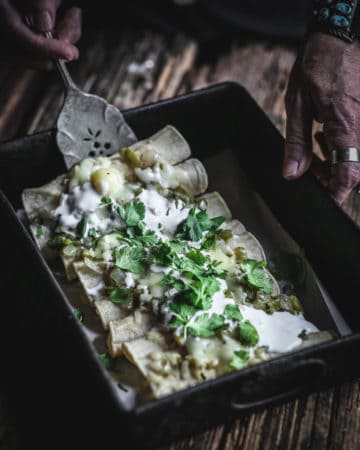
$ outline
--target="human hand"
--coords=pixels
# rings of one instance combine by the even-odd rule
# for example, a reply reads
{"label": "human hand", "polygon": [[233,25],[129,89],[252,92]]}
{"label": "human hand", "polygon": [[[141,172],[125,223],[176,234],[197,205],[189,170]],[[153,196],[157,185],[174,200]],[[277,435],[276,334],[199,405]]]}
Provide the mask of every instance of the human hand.
{"label": "human hand", "polygon": [[[8,56],[24,63],[32,68],[49,70],[53,68],[53,59],[57,58],[69,61],[77,59],[80,55],[77,47],[73,45],[81,37],[81,10],[75,7],[67,10],[55,27],[57,11],[62,0],[0,0],[0,22],[5,44],[3,48]],[[48,39],[42,34],[48,31],[53,31],[54,39]]]}
{"label": "human hand", "polygon": [[312,33],[309,37],[292,70],[286,95],[287,124],[283,176],[289,180],[296,179],[310,169],[325,186],[336,201],[341,204],[360,181],[360,164],[353,162],[342,162],[332,166],[325,162],[320,164],[313,153],[312,142],[312,132],[313,120],[323,123],[324,143],[328,150],[352,147],[360,148],[360,41],[356,40],[351,44],[329,35],[321,33]]}

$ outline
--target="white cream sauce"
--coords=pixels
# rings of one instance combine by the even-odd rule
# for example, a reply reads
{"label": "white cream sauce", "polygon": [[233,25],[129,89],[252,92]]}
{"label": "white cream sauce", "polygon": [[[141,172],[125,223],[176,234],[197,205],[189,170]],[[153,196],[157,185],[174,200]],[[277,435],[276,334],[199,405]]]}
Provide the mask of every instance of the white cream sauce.
{"label": "white cream sauce", "polygon": [[170,188],[174,189],[178,187],[179,183],[178,178],[180,175],[184,176],[184,172],[171,165],[166,161],[161,159],[161,161],[157,161],[153,166],[143,169],[139,168],[135,168],[134,172],[138,179],[147,185],[152,184],[157,184],[164,188]]}
{"label": "white cream sauce", "polygon": [[[310,332],[314,332],[318,331],[317,327],[306,320],[302,314],[294,315],[288,312],[275,312],[272,314],[268,314],[261,310],[249,306],[239,305],[240,310],[243,316],[243,320],[248,320],[256,329],[259,335],[259,342],[257,346],[266,346],[272,352],[287,352],[300,345],[302,341],[299,335],[302,331]],[[220,290],[213,295],[212,302],[212,306],[207,310],[198,310],[191,319],[191,323],[198,316],[206,313],[210,315],[215,314],[223,315],[227,305],[231,304],[235,304],[234,300],[225,296],[225,292],[227,289],[227,285],[225,281],[221,279],[216,279],[220,284]],[[171,316],[167,310],[167,320],[169,321]],[[226,320],[231,325],[237,324],[235,322]]]}
{"label": "white cream sauce", "polygon": [[226,282],[222,279],[217,279],[220,285],[220,290],[215,293],[212,298],[212,305],[210,309],[205,312],[207,312],[211,315],[212,314],[223,314],[224,312],[225,307],[229,304],[235,304],[235,303],[231,298],[227,298],[225,295],[225,291],[227,290],[227,286]]}
{"label": "white cream sauce", "polygon": [[288,312],[275,312],[269,315],[262,310],[240,304],[240,310],[245,320],[250,321],[257,331],[259,335],[259,341],[258,346],[267,346],[271,352],[285,352],[289,351],[302,343],[302,341],[299,335],[302,331],[310,332],[314,332],[318,331],[317,327],[313,324],[307,321],[302,314],[294,315]]}
{"label": "white cream sauce", "polygon": [[161,195],[154,189],[148,189],[142,191],[137,198],[140,201],[144,203],[146,209],[145,216],[143,221],[146,228],[152,230],[161,238],[166,240],[174,235],[179,224],[187,218],[189,212],[189,208],[185,206],[181,200],[169,199]]}
{"label": "white cream sauce", "polygon": [[99,300],[102,296],[101,292],[103,289],[105,285],[103,281],[101,281],[93,287],[91,288],[87,288],[86,292],[94,301]]}
{"label": "white cream sauce", "polygon": [[58,219],[58,230],[70,232],[75,229],[80,220],[86,215],[88,222],[88,229],[93,227],[99,231],[104,232],[109,231],[117,227],[122,227],[125,223],[118,217],[111,218],[108,214],[104,214],[104,207],[100,205],[102,197],[92,186],[90,182],[85,182],[84,184],[75,186],[73,190],[68,193],[62,194],[59,205],[55,210],[54,214]]}
{"label": "white cream sauce", "polygon": [[125,287],[129,289],[135,287],[135,280],[134,275],[130,272],[126,272],[126,273],[124,281]]}
{"label": "white cream sauce", "polygon": [[171,270],[171,268],[156,264],[151,264],[150,267],[150,271],[156,273],[164,273],[164,276],[168,274]]}
{"label": "white cream sauce", "polygon": [[162,185],[160,186],[166,187],[164,181],[162,177],[161,171],[158,163],[156,163],[153,167],[145,168],[146,169],[135,168],[134,170],[135,174],[139,180],[146,184],[150,184],[155,183]]}

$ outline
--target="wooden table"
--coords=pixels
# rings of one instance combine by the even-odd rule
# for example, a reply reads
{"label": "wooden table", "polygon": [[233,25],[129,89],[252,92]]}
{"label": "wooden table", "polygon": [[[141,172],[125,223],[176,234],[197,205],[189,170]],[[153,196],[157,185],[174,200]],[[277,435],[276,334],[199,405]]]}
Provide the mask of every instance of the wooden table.
{"label": "wooden table", "polygon": [[[82,89],[102,96],[121,109],[125,109],[183,93],[225,80],[236,81],[245,86],[283,134],[285,120],[284,97],[288,76],[296,54],[296,49],[263,41],[235,41],[226,43],[211,55],[190,38],[182,35],[168,36],[149,30],[142,31],[130,29],[120,31],[88,30],[80,44],[82,61],[69,65],[76,82]],[[360,380],[355,380],[323,392],[318,392],[274,408],[244,417],[225,426],[220,426],[161,449],[166,450],[194,449],[219,450],[241,449],[245,450],[306,449],[330,450],[342,449],[347,450],[360,449]],[[0,140],[54,127],[55,121],[62,100],[62,86],[56,74],[40,73],[3,66],[0,70]],[[9,399],[0,389],[0,448],[15,449],[16,429]],[[352,195],[345,206],[346,211],[360,224],[360,196]],[[129,73],[129,63],[141,63],[147,60],[153,61],[146,78]]]}

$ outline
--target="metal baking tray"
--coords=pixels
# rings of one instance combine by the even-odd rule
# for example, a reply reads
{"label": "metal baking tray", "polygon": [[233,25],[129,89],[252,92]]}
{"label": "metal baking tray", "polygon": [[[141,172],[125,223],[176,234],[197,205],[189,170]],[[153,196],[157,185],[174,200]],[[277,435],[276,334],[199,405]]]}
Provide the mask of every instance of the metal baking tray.
{"label": "metal baking tray", "polygon": [[263,407],[275,404],[356,376],[360,373],[360,361],[356,356],[360,348],[359,320],[360,272],[360,229],[329,197],[322,187],[309,174],[294,182],[285,182],[280,175],[284,140],[265,115],[242,87],[233,83],[223,83],[182,96],[127,111],[125,117],[140,139],[149,136],[167,124],[173,124],[188,140],[194,154],[204,162],[209,174],[210,190],[217,190],[223,195],[235,217],[239,218],[264,246],[270,265],[279,263],[293,269],[292,285],[282,283],[284,289],[292,289],[299,297],[305,309],[305,316],[320,328],[334,331],[335,338],[328,342],[284,355],[278,358],[215,379],[158,400],[129,404],[100,362],[80,323],[74,318],[72,306],[39,252],[16,212],[21,206],[20,194],[24,188],[43,184],[66,170],[55,143],[55,129],[2,143],[0,147],[0,213],[2,228],[0,247],[3,256],[0,328],[0,346],[5,364],[2,373],[13,398],[20,435],[23,442],[46,446],[50,437],[60,446],[78,442],[83,447],[127,442],[130,447],[150,448],[191,434],[210,426]]}

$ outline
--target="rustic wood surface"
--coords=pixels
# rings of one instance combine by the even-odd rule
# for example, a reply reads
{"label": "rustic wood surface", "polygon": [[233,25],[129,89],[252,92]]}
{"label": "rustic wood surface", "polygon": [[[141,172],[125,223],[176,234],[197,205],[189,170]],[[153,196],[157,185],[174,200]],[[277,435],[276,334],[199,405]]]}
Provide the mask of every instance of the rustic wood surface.
{"label": "rustic wood surface", "polygon": [[[102,96],[121,109],[129,108],[186,92],[226,80],[236,81],[244,85],[283,134],[285,115],[283,99],[288,76],[296,55],[296,48],[262,41],[234,40],[226,43],[216,51],[203,57],[203,49],[188,36],[165,36],[157,32],[128,29],[120,33],[90,29],[80,43],[82,60],[69,66],[78,87]],[[318,392],[285,404],[237,420],[225,426],[220,426],[161,449],[166,450],[194,449],[219,450],[241,449],[245,450],[304,449],[321,450],[360,449],[360,383],[358,379],[323,392]],[[53,127],[62,99],[62,86],[56,74],[35,72],[3,65],[0,69],[0,141]],[[11,403],[4,392],[0,392],[0,449],[15,449],[16,429],[11,412]],[[352,195],[345,205],[346,210],[360,225],[360,196]],[[129,69],[131,62],[142,63],[147,60],[154,61],[145,76],[133,74]]]}

